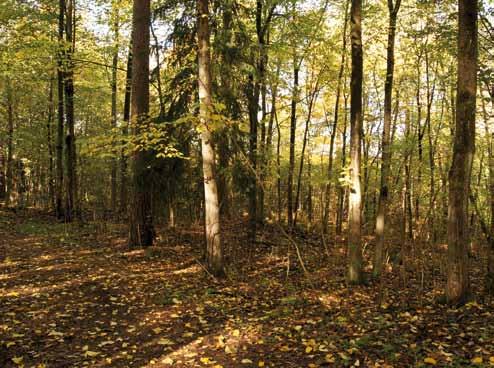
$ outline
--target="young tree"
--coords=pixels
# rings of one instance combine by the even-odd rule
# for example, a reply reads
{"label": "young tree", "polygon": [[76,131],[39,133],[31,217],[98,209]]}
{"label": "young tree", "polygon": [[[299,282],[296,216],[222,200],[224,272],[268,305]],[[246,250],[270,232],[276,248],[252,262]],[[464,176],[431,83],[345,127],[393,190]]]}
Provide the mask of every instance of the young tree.
{"label": "young tree", "polygon": [[223,264],[223,258],[221,242],[220,223],[220,212],[218,194],[215,172],[215,151],[213,143],[211,113],[213,108],[212,93],[211,68],[210,45],[209,19],[209,11],[208,0],[197,0],[197,26],[198,48],[198,77],[200,110],[199,114],[201,131],[201,138],[203,169],[205,207],[206,260],[208,269],[213,275],[220,276],[224,273]]}
{"label": "young tree", "polygon": [[402,0],[396,0],[395,5],[392,0],[388,0],[389,21],[387,54],[387,63],[385,85],[384,108],[384,122],[382,140],[381,185],[379,196],[378,211],[376,221],[376,236],[377,240],[373,265],[373,273],[375,277],[379,276],[382,271],[384,251],[385,223],[387,211],[387,205],[389,193],[389,173],[391,162],[391,153],[390,146],[392,111],[392,95],[394,71],[394,47],[396,30],[397,16],[400,6]]}
{"label": "young tree", "polygon": [[60,0],[59,3],[58,30],[58,44],[57,67],[57,85],[58,107],[56,149],[56,205],[55,210],[57,218],[60,220],[64,217],[63,200],[64,172],[63,163],[63,154],[64,116],[64,73],[63,69],[64,57],[63,45],[64,29],[65,0]]}
{"label": "young tree", "polygon": [[74,65],[72,55],[74,51],[75,40],[74,35],[75,28],[74,21],[75,7],[74,0],[67,0],[65,12],[65,34],[66,38],[65,57],[65,62],[66,66],[64,76],[65,97],[66,129],[66,135],[65,139],[66,151],[67,181],[66,206],[65,209],[65,220],[70,223],[77,214],[77,173],[76,169],[77,163],[75,140],[74,94]]}
{"label": "young tree", "polygon": [[477,81],[477,25],[478,5],[477,0],[459,0],[458,58],[458,75],[456,105],[457,106],[452,166],[449,172],[448,240],[448,269],[446,289],[446,298],[449,303],[456,304],[465,302],[469,292],[468,253],[468,246],[470,233],[468,219],[468,207],[471,173],[475,147],[475,125]]}
{"label": "young tree", "polygon": [[362,104],[363,57],[362,52],[361,11],[362,4],[361,0],[352,0],[350,17],[351,21],[351,83],[350,87],[351,91],[350,122],[350,186],[349,200],[348,251],[349,260],[348,269],[348,282],[358,284],[363,281],[362,268],[361,227],[361,201],[362,203],[360,176],[361,144]]}
{"label": "young tree", "polygon": [[[135,135],[139,135],[147,129],[149,124],[149,53],[150,30],[150,0],[134,0],[133,7],[132,42],[132,66],[131,121]],[[145,149],[137,149],[132,156],[132,192],[131,205],[129,211],[129,246],[152,246],[154,238],[154,231],[152,211],[152,182],[150,172],[153,156],[151,152]]]}
{"label": "young tree", "polygon": [[[119,1],[113,0],[112,3],[112,15],[110,20],[113,33],[113,52],[112,63],[111,86],[111,125],[114,130],[117,126],[117,78],[119,44],[119,9],[120,5]],[[112,213],[116,210],[117,196],[117,159],[112,157],[111,168],[110,200]]]}

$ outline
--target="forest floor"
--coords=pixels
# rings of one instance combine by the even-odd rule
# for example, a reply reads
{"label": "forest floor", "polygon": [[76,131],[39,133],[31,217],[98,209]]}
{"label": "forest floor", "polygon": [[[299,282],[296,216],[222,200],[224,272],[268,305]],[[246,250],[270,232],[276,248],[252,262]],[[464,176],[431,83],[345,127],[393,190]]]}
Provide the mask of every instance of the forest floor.
{"label": "forest floor", "polygon": [[[370,282],[365,286],[347,287],[344,281],[345,257],[343,242],[323,247],[317,237],[296,237],[308,274],[302,270],[294,250],[275,228],[267,227],[256,246],[248,245],[238,223],[224,229],[231,236],[225,240],[230,265],[226,280],[216,280],[206,273],[201,264],[202,232],[200,227],[170,231],[160,229],[158,245],[149,250],[130,250],[125,246],[124,227],[110,224],[59,224],[47,215],[31,211],[19,213],[0,209],[0,367],[287,367],[392,367],[437,366],[458,367],[494,365],[494,304],[492,299],[481,298],[481,263],[476,259],[472,280],[476,300],[458,309],[448,308],[437,301],[444,283],[441,268],[443,258],[422,253],[427,265],[412,272],[397,267],[388,270],[381,282]],[[288,250],[291,266],[287,268]]]}

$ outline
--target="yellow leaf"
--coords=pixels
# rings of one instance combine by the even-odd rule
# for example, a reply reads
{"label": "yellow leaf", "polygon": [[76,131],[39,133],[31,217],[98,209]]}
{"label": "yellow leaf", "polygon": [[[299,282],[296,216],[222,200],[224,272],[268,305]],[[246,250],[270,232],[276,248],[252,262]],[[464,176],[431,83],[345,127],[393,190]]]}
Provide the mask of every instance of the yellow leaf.
{"label": "yellow leaf", "polygon": [[200,361],[204,364],[208,364],[212,362],[211,361],[210,358],[206,357],[202,357],[201,359],[200,357]]}
{"label": "yellow leaf", "polygon": [[474,358],[470,361],[474,364],[478,365],[483,363],[483,358],[481,357],[476,357]]}
{"label": "yellow leaf", "polygon": [[313,348],[311,346],[307,346],[305,350],[305,351],[307,354],[312,352]]}
{"label": "yellow leaf", "polygon": [[217,364],[212,367],[214,368],[223,368],[223,366],[219,364]]}
{"label": "yellow leaf", "polygon": [[161,363],[168,365],[172,365],[174,362],[172,358],[168,357],[167,357],[163,359],[162,358]]}
{"label": "yellow leaf", "polygon": [[428,357],[424,359],[424,363],[431,365],[436,365],[437,363],[437,362],[434,358],[430,357]]}
{"label": "yellow leaf", "polygon": [[493,365],[494,365],[494,356],[491,356],[489,359],[490,364]]}
{"label": "yellow leaf", "polygon": [[325,361],[329,363],[333,363],[335,362],[335,358],[334,358],[333,354],[329,353],[325,355]]}
{"label": "yellow leaf", "polygon": [[13,357],[12,360],[15,364],[20,365],[21,365],[23,361],[23,357]]}
{"label": "yellow leaf", "polygon": [[87,357],[94,357],[100,354],[99,352],[96,352],[88,350],[86,352],[85,350],[84,356]]}
{"label": "yellow leaf", "polygon": [[244,364],[251,364],[253,363],[252,360],[245,358],[246,359],[242,359],[241,363]]}
{"label": "yellow leaf", "polygon": [[158,328],[154,328],[153,331],[155,334],[159,334],[162,330],[161,328],[157,327]]}
{"label": "yellow leaf", "polygon": [[232,335],[236,337],[240,336],[240,331],[237,329],[232,331]]}
{"label": "yellow leaf", "polygon": [[173,345],[175,344],[172,340],[164,338],[163,338],[158,341],[159,346],[160,345]]}
{"label": "yellow leaf", "polygon": [[264,361],[259,361],[258,363],[258,367],[264,367],[265,365]]}

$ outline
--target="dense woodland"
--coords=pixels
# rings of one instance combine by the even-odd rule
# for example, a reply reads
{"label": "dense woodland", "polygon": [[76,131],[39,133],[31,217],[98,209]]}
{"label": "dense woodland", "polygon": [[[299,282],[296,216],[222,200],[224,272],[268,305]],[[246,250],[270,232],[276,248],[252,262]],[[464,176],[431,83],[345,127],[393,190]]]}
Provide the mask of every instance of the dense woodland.
{"label": "dense woodland", "polygon": [[[0,344],[0,366],[53,367],[147,366],[282,367],[359,366],[385,367],[494,365],[494,124],[494,3],[490,0],[370,0],[21,0],[3,0],[0,4]],[[102,328],[114,315],[126,323],[118,333]],[[78,314],[91,316],[86,328],[75,311],[92,298],[99,301]],[[176,310],[190,306],[199,316],[198,326]],[[104,308],[119,299],[128,314]],[[128,282],[119,288],[111,286],[115,274]],[[32,328],[25,324],[40,313],[44,316]],[[264,330],[251,334],[252,317]],[[137,323],[146,316],[163,324]],[[144,348],[152,343],[149,336],[155,336],[159,348]],[[101,274],[105,287],[91,284]],[[56,323],[68,316],[62,332]],[[423,327],[407,327],[420,320]],[[98,338],[99,346],[85,343]]]}

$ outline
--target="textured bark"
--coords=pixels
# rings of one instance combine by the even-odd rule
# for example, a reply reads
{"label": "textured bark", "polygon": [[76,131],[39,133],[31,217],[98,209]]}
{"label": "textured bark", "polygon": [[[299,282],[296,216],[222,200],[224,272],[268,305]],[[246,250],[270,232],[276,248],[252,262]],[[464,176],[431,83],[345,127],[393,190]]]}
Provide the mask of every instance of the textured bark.
{"label": "textured bark", "polygon": [[197,0],[198,69],[199,100],[200,108],[199,116],[201,127],[201,141],[203,168],[205,208],[206,265],[208,269],[213,275],[220,276],[224,275],[223,257],[220,227],[220,213],[218,193],[215,172],[215,149],[213,143],[211,113],[213,108],[212,93],[211,68],[209,21],[209,15],[208,0]]}
{"label": "textured bark", "polygon": [[58,96],[57,127],[56,152],[56,215],[59,220],[63,219],[64,215],[63,198],[64,178],[63,155],[64,129],[64,124],[65,120],[64,115],[64,68],[63,70],[64,56],[63,46],[64,30],[65,0],[59,0],[59,7],[58,32],[58,48],[59,48],[57,57],[58,61],[57,76],[57,92]]}
{"label": "textured bark", "polygon": [[[340,185],[338,193],[338,209],[336,223],[336,234],[341,236],[344,216],[344,212],[347,195],[347,189],[344,185]],[[348,101],[348,95],[344,93],[344,121],[342,135],[342,146],[341,167],[344,168],[346,167],[347,139],[347,135],[348,115],[347,111]]]}
{"label": "textured bark", "polygon": [[468,210],[468,200],[470,188],[471,171],[475,148],[475,122],[477,78],[477,21],[478,7],[477,0],[459,0],[458,66],[457,106],[452,166],[449,172],[448,242],[448,268],[446,290],[446,298],[450,304],[460,304],[466,301],[469,293],[468,251],[469,239]]}
{"label": "textured bark", "polygon": [[249,160],[250,168],[248,177],[249,179],[247,190],[248,196],[249,222],[249,227],[248,232],[250,241],[255,241],[257,220],[257,182],[256,178],[257,174],[257,146],[258,124],[258,105],[260,89],[253,75],[249,75],[249,79],[247,92],[248,98],[249,122],[250,123],[249,132]]}
{"label": "textured bark", "polygon": [[361,145],[362,109],[362,91],[363,69],[362,41],[361,22],[361,12],[362,4],[361,0],[352,0],[351,7],[351,55],[352,59],[351,78],[350,139],[350,180],[351,184],[349,198],[348,258],[348,272],[347,276],[350,283],[359,284],[363,282],[362,261],[361,228],[361,209],[362,201],[360,177]]}
{"label": "textured bark", "polygon": [[[149,48],[150,34],[149,30],[150,22],[150,0],[134,0],[133,7],[132,50],[132,64],[131,121],[135,135],[139,135],[147,129],[149,125]],[[152,209],[152,191],[151,168],[153,157],[152,152],[145,150],[137,150],[132,155],[132,192],[131,205],[129,211],[129,246],[152,246],[154,238],[154,231]]]}
{"label": "textured bark", "polygon": [[394,50],[397,16],[400,6],[402,0],[396,0],[395,5],[392,0],[388,0],[389,22],[387,54],[387,64],[385,86],[384,109],[384,120],[382,140],[381,184],[379,196],[378,209],[376,221],[376,239],[377,239],[373,263],[373,273],[374,277],[379,277],[382,271],[385,249],[384,245],[385,237],[385,225],[387,213],[388,199],[390,190],[389,185],[389,174],[391,162],[391,155],[390,144],[392,116],[392,97],[394,70]]}

